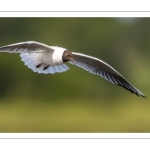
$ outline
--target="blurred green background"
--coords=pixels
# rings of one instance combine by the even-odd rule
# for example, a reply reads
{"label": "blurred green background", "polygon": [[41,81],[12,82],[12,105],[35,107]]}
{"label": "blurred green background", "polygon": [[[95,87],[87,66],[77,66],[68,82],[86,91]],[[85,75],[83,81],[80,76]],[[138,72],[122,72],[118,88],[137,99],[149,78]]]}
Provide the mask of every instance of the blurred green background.
{"label": "blurred green background", "polygon": [[118,86],[114,85],[100,77],[89,73],[75,66],[68,64],[71,69],[63,73],[57,73],[53,75],[49,74],[48,75],[35,73],[31,70],[27,68],[21,60],[19,54],[0,53],[0,132],[100,132],[150,132],[150,106],[149,93],[150,83],[149,76],[150,72],[149,68],[150,40],[150,18],[0,18],[0,46],[26,41],[36,41],[50,45],[63,47],[75,52],[78,52],[97,57],[111,65],[125,77],[131,83],[148,97],[147,99],[137,96]]}

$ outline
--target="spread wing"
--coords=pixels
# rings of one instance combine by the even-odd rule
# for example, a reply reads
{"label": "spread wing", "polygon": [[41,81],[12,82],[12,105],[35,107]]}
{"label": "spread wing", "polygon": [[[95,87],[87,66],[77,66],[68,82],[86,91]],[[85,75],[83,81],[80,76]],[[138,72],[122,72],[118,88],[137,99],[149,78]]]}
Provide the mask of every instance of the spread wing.
{"label": "spread wing", "polygon": [[[75,61],[77,66],[82,68],[87,71],[88,71],[93,74],[96,74],[111,82],[111,83],[119,85],[133,93],[134,93],[138,96],[147,97],[137,89],[125,79],[122,75],[109,65],[101,60],[94,57],[93,57],[79,53],[73,53],[74,62]],[[69,63],[73,64],[72,62]]]}
{"label": "spread wing", "polygon": [[0,52],[4,52],[15,53],[27,53],[42,52],[48,51],[52,51],[54,50],[50,47],[44,44],[38,42],[30,41],[26,41],[28,42],[23,42],[9,45],[0,47]]}

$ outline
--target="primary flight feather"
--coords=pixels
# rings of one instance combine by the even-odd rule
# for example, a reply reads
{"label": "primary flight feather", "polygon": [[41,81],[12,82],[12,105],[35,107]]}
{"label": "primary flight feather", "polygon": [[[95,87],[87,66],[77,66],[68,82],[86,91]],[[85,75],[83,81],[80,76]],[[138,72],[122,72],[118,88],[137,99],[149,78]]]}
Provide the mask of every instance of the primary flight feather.
{"label": "primary flight feather", "polygon": [[61,47],[54,46],[50,46],[37,42],[31,41],[27,41],[29,42],[23,42],[9,45],[0,47],[0,52],[20,53],[21,60],[31,69],[35,72],[41,73],[48,74],[48,73],[53,74],[57,72],[63,72],[68,70],[70,68],[64,63],[68,62],[79,67],[80,67],[85,70],[90,72],[90,73],[98,75],[109,81],[114,84],[121,86],[126,89],[135,94],[138,96],[146,97],[145,95],[136,88],[130,83],[118,72],[112,67],[103,61],[97,58],[89,56],[84,54],[72,52],[71,51]]}

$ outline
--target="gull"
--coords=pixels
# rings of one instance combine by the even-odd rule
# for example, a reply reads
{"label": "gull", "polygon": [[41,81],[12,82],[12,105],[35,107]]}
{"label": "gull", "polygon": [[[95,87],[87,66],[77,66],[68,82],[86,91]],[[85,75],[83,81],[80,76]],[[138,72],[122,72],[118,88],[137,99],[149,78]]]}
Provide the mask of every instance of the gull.
{"label": "gull", "polygon": [[132,93],[145,98],[147,97],[124,78],[121,74],[108,64],[105,62],[95,57],[90,56],[80,53],[72,52],[68,49],[56,46],[49,46],[45,44],[33,41],[28,41],[26,42],[22,42],[14,44],[4,46],[0,47],[0,52],[19,53],[20,53],[21,60],[25,63],[26,66],[31,69],[35,72],[47,74],[61,73],[62,72],[69,70],[69,68],[66,64],[66,62],[70,62],[69,63],[77,66],[93,74],[95,74],[102,77],[112,83],[120,86],[124,88]]}

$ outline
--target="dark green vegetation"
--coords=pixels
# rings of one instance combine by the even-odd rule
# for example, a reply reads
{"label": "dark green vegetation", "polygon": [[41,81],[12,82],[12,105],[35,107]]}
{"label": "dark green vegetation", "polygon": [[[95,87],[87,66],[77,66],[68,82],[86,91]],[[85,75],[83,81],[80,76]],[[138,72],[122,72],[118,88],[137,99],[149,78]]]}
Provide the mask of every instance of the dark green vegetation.
{"label": "dark green vegetation", "polygon": [[70,70],[66,72],[52,75],[38,74],[27,68],[20,59],[19,54],[0,53],[0,132],[150,132],[150,115],[149,86],[150,82],[149,78],[150,34],[150,18],[61,18],[0,18],[0,46],[26,41],[38,41],[53,46],[58,46],[63,47],[75,52],[84,53],[88,55],[95,56],[103,60],[112,66],[118,71],[131,83],[148,97],[146,100],[133,94],[128,91],[107,81],[100,77],[89,73],[75,66],[68,64]]}

